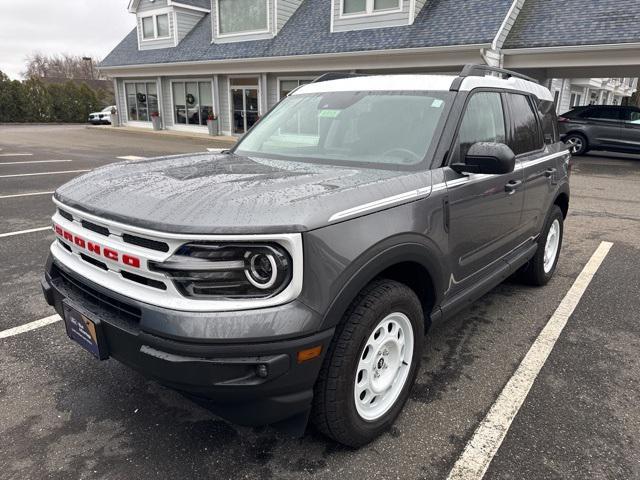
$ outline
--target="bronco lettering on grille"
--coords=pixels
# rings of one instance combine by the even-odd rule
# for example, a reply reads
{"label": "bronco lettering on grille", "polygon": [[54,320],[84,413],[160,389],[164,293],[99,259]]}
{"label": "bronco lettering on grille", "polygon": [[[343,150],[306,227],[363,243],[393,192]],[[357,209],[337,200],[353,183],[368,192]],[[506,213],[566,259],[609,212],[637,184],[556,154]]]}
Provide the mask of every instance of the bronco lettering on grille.
{"label": "bronco lettering on grille", "polygon": [[140,268],[141,260],[137,257],[119,252],[107,247],[92,242],[65,230],[57,224],[54,224],[54,229],[57,236],[74,244],[80,248],[113,261],[120,262],[130,267],[136,268]]}

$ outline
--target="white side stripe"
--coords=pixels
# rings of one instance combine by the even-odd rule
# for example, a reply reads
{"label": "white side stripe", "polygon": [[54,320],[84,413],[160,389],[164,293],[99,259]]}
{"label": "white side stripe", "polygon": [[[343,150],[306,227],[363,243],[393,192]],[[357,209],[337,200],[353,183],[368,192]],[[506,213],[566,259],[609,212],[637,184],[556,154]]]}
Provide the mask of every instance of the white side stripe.
{"label": "white side stripe", "polygon": [[611,248],[613,244],[609,242],[602,242],[592,256],[550,319],[533,344],[516,371],[507,383],[468,443],[446,479],[451,480],[481,480],[507,433],[512,422],[527,396],[530,389],[589,284]]}
{"label": "white side stripe", "polygon": [[361,205],[336,213],[329,218],[329,222],[337,221],[344,218],[387,206],[420,198],[420,197],[427,196],[431,193],[431,187],[426,187],[414,190]]}
{"label": "white side stripe", "polygon": [[53,228],[50,226],[46,226],[48,227],[43,227],[25,230],[13,232],[4,233],[0,234],[0,238],[4,238],[23,234],[38,232],[47,230],[51,230]]}
{"label": "white side stripe", "polygon": [[91,171],[84,168],[84,170],[72,170],[66,171],[46,172],[34,173],[22,174],[4,175],[0,175],[0,178],[9,178],[29,176],[53,175],[60,174],[78,173]]}
{"label": "white side stripe", "polygon": [[42,319],[38,320],[16,327],[8,329],[9,330],[0,331],[0,339],[11,337],[20,334],[55,323],[61,320],[60,316],[56,314]]}

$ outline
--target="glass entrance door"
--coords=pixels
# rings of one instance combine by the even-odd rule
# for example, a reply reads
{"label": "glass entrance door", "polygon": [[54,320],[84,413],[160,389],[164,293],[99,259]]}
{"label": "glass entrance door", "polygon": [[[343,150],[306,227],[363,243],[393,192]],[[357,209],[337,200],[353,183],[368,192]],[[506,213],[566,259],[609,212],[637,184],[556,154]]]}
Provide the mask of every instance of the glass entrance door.
{"label": "glass entrance door", "polygon": [[258,91],[257,87],[248,87],[232,86],[231,90],[233,117],[233,134],[243,134],[257,122],[258,118],[259,105],[258,96]]}

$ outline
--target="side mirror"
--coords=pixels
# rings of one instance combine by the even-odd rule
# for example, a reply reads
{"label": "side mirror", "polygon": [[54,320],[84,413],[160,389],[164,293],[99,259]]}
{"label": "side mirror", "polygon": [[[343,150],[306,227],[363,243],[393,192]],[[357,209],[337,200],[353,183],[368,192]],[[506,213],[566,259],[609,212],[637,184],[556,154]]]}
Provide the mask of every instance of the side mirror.
{"label": "side mirror", "polygon": [[515,167],[515,153],[506,145],[501,143],[485,142],[479,142],[472,145],[469,149],[463,163],[456,163],[451,165],[451,168],[458,173],[500,174],[504,174],[512,172]]}

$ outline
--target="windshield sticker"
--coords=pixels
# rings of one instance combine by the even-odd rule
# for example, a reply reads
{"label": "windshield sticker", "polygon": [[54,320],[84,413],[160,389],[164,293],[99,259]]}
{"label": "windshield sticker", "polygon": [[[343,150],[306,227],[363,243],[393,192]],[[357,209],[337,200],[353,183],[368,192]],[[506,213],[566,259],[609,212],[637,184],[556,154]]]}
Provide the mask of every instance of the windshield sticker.
{"label": "windshield sticker", "polygon": [[335,118],[340,114],[341,110],[329,109],[323,109],[325,110],[320,110],[319,114],[319,118]]}
{"label": "windshield sticker", "polygon": [[443,104],[443,100],[438,99],[434,99],[431,105],[431,107],[436,108],[441,108]]}

